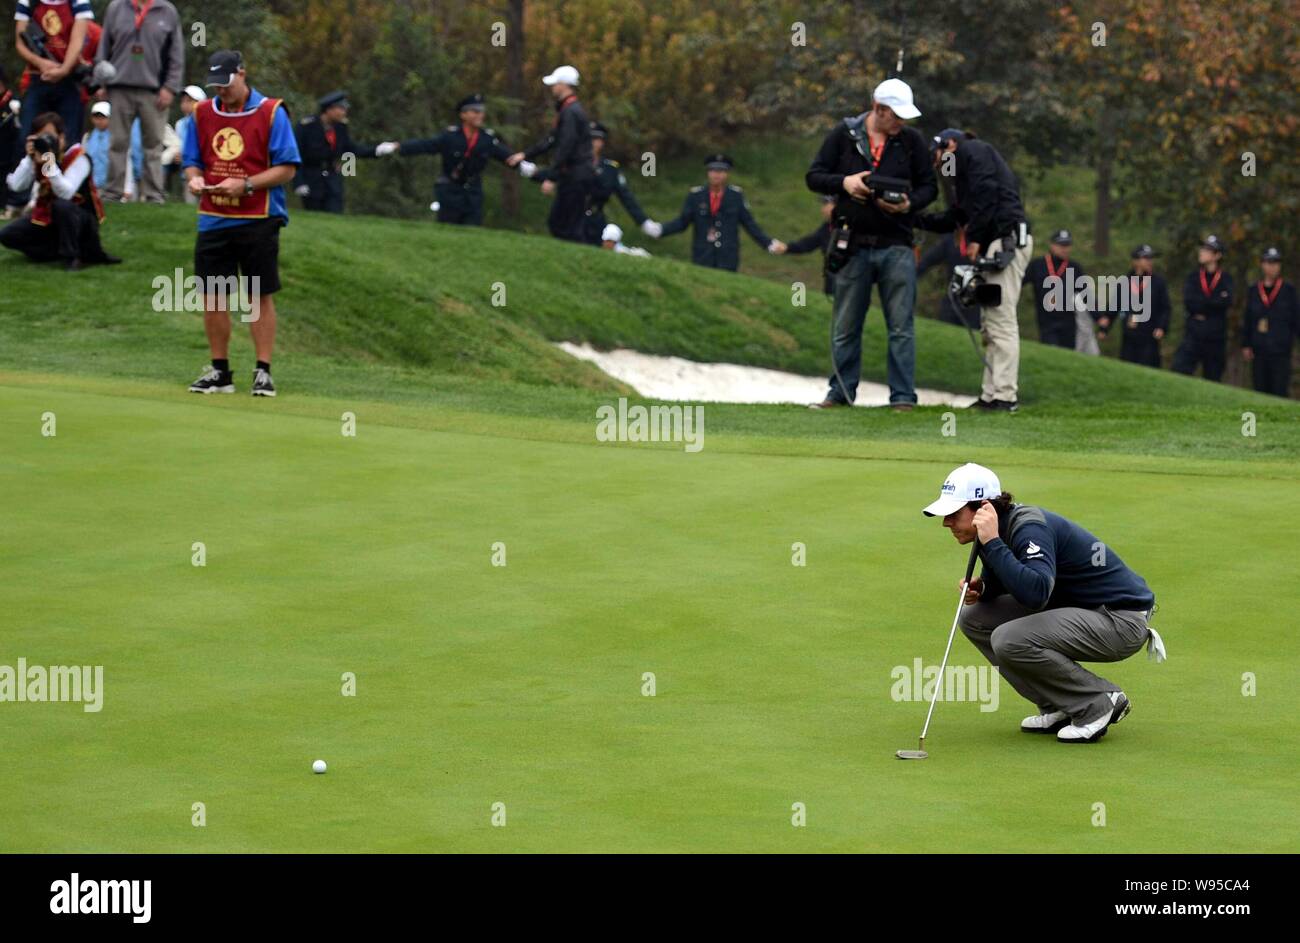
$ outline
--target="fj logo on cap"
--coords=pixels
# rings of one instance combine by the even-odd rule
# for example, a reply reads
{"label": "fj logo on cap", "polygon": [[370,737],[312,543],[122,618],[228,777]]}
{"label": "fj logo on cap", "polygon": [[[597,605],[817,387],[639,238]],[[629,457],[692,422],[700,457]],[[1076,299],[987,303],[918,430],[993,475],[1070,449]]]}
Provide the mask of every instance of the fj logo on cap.
{"label": "fj logo on cap", "polygon": [[974,490],[974,499],[982,499],[984,496],[984,489],[981,487],[976,487]]}

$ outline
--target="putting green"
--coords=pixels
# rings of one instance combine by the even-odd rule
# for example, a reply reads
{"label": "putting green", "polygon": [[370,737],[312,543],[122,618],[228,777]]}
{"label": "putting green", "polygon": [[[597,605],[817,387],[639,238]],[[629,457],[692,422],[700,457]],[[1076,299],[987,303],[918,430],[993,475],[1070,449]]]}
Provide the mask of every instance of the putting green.
{"label": "putting green", "polygon": [[[0,485],[4,498],[1,665],[104,665],[103,710],[90,714],[74,703],[0,703],[0,809],[4,851],[1300,851],[1294,765],[1300,746],[1294,607],[1297,487],[1291,480],[1158,472],[1078,472],[1008,450],[996,467],[1010,491],[1077,519],[1110,543],[1156,590],[1170,661],[1156,666],[1141,656],[1101,670],[1130,694],[1134,712],[1095,747],[1068,747],[1016,730],[1027,706],[1004,683],[995,712],[972,702],[939,703],[924,762],[899,763],[894,750],[915,746],[926,703],[893,700],[891,670],[940,658],[966,553],[919,511],[954,462],[949,448],[928,461],[832,459],[649,448],[452,433],[370,422],[361,404],[356,438],[341,436],[337,410],[292,415],[293,403],[0,387]],[[980,666],[977,652],[959,637],[953,663]],[[57,436],[41,436],[41,414],[56,414]],[[356,696],[341,696],[343,673],[356,673]],[[806,544],[807,566],[791,565],[793,543]],[[806,827],[792,827],[792,803],[804,803]],[[206,544],[206,567],[192,566],[193,543]],[[506,826],[493,827],[493,804],[504,803]],[[506,566],[493,566],[493,543],[504,543]],[[201,801],[207,825],[190,824]],[[1241,693],[1249,671],[1258,694]]]}

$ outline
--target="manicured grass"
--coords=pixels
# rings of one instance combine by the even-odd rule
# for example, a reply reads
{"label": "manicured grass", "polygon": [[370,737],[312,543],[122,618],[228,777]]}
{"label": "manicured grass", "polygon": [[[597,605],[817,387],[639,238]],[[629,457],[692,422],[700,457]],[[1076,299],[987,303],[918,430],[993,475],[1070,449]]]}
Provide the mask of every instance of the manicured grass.
{"label": "manicured grass", "polygon": [[[535,236],[360,217],[334,218],[298,213],[282,236],[284,290],[277,298],[282,330],[275,375],[288,395],[307,393],[434,403],[466,410],[589,422],[597,406],[628,390],[555,349],[550,341],[572,340],[705,360],[754,364],[816,375],[826,371],[829,306],[814,290],[806,307],[793,307],[788,289],[763,279],[707,271],[673,261],[628,259]],[[1300,406],[1230,387],[1025,343],[1021,367],[1023,413],[1017,416],[960,414],[955,437],[946,436],[940,408],[899,416],[866,409],[819,416],[795,407],[708,407],[710,432],[814,439],[943,442],[965,448],[990,446],[1234,460],[1300,458]],[[0,369],[155,379],[183,387],[208,356],[198,313],[154,311],[154,279],[191,268],[193,217],[188,207],[113,207],[104,239],[127,263],[72,275],[0,256],[6,293],[0,300]],[[963,330],[923,318],[917,323],[918,385],[978,393],[980,366]],[[869,318],[865,374],[884,379],[884,335],[877,312]],[[242,384],[252,364],[246,329],[236,324],[235,364]],[[1243,412],[1256,416],[1258,435],[1242,436]]]}
{"label": "manicured grass", "polygon": [[[1171,660],[1157,667],[1140,656],[1101,671],[1129,692],[1135,712],[1096,747],[1067,747],[1016,732],[1027,707],[1003,684],[996,712],[969,702],[939,704],[926,763],[899,764],[893,750],[914,745],[926,704],[890,698],[893,668],[938,663],[965,552],[919,511],[955,459],[943,443],[909,443],[906,458],[804,457],[790,453],[811,441],[724,435],[693,456],[676,449],[599,444],[558,420],[461,413],[462,431],[436,431],[450,420],[444,408],[353,400],[358,436],[341,436],[339,400],[206,398],[133,381],[0,380],[0,485],[6,497],[3,663],[104,665],[104,710],[87,714],[74,704],[0,704],[0,742],[7,757],[0,802],[7,851],[1296,851],[1300,810],[1291,772],[1300,737],[1284,719],[1300,710],[1291,661],[1291,569],[1293,480],[1250,477],[1244,466],[1152,462],[1149,470],[1090,474],[1030,450],[1000,449],[996,467],[1016,494],[1081,520],[1152,584]],[[975,650],[959,639],[953,663],[979,665]],[[792,803],[806,804],[807,828],[791,827]],[[56,414],[57,437],[40,436],[42,413]],[[342,673],[356,673],[357,696],[341,696]],[[207,827],[191,826],[193,802],[206,804]],[[193,542],[206,544],[206,567],[191,566]],[[807,566],[791,566],[793,543],[806,544]],[[1258,695],[1241,695],[1243,672],[1257,677]],[[505,803],[507,827],[491,827],[496,802]],[[645,672],[655,674],[656,697],[642,696]],[[331,764],[325,777],[309,772],[318,756]],[[490,565],[499,540],[508,565]]]}

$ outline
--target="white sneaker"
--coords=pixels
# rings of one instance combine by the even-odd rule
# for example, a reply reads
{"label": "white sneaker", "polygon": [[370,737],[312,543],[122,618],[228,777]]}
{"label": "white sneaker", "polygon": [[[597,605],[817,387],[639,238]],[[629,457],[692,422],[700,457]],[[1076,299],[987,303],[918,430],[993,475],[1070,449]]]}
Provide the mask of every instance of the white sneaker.
{"label": "white sneaker", "polygon": [[1118,723],[1130,712],[1130,704],[1123,692],[1111,692],[1108,696],[1113,706],[1111,712],[1088,724],[1065,726],[1057,732],[1058,741],[1070,743],[1092,743],[1102,739],[1111,724]]}
{"label": "white sneaker", "polygon": [[1026,717],[1021,724],[1021,732],[1038,733],[1056,733],[1069,722],[1069,716],[1064,712],[1056,711],[1048,713]]}

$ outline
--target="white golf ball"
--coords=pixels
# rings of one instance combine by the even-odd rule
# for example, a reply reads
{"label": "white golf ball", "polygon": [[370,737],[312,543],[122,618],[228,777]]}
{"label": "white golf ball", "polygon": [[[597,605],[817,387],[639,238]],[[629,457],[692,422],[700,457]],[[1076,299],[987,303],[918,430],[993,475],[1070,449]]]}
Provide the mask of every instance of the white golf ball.
{"label": "white golf ball", "polygon": [[327,766],[324,760],[317,759],[312,765],[313,772],[317,774],[322,774],[326,772]]}

